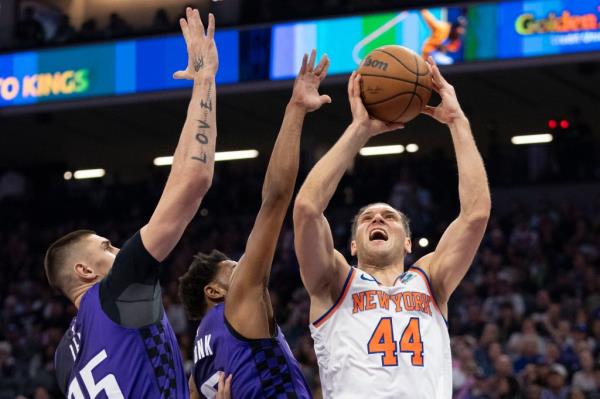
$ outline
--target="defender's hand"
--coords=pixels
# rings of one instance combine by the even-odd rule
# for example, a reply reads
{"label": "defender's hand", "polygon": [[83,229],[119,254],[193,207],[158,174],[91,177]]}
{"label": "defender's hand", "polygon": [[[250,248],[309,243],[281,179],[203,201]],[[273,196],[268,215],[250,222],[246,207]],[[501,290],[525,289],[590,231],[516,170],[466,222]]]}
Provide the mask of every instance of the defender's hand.
{"label": "defender's hand", "polygon": [[313,49],[311,53],[310,58],[305,54],[303,58],[301,69],[295,80],[291,102],[293,104],[300,106],[308,112],[314,111],[318,109],[324,104],[333,102],[328,95],[320,95],[318,90],[321,82],[325,79],[330,63],[327,54],[323,56],[316,68],[314,66],[317,51]]}
{"label": "defender's hand", "polygon": [[360,92],[360,81],[361,77],[355,70],[352,74],[349,80],[348,87],[348,93],[353,119],[352,123],[358,125],[361,131],[371,137],[382,133],[404,128],[403,123],[386,123],[380,120],[371,118],[366,109],[363,103]]}
{"label": "defender's hand", "polygon": [[461,118],[466,118],[460,106],[453,86],[448,83],[441,74],[435,60],[430,56],[427,61],[431,71],[433,84],[432,87],[441,97],[442,101],[437,107],[427,106],[423,109],[422,113],[429,115],[440,122],[448,125]]}
{"label": "defender's hand", "polygon": [[231,397],[231,388],[232,374],[231,374],[226,378],[225,379],[225,374],[226,373],[222,372],[219,379],[218,385],[218,389],[216,397],[216,399],[230,399]]}
{"label": "defender's hand", "polygon": [[188,64],[186,70],[174,72],[173,79],[181,79],[192,80],[200,74],[205,73],[216,75],[219,63],[216,45],[214,41],[215,23],[213,13],[209,14],[209,24],[206,32],[198,11],[189,7],[186,10],[186,18],[180,19],[180,25],[186,44],[188,55]]}

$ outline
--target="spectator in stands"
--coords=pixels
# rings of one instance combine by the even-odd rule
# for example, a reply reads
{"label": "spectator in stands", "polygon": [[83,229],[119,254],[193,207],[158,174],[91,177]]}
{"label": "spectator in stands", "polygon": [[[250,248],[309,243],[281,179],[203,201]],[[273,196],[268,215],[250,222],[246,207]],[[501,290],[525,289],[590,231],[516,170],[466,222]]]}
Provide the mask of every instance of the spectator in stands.
{"label": "spectator in stands", "polygon": [[101,33],[98,29],[96,19],[90,18],[83,22],[81,29],[78,35],[78,41],[92,41],[97,40],[101,37]]}
{"label": "spectator in stands", "polygon": [[16,37],[20,45],[24,47],[30,47],[39,45],[43,43],[45,38],[45,33],[42,25],[35,17],[34,7],[28,6],[23,9],[21,18],[16,25]]}
{"label": "spectator in stands", "polygon": [[591,393],[597,390],[598,388],[594,371],[594,361],[592,353],[589,351],[582,351],[579,355],[579,361],[582,368],[574,374],[573,379],[573,387],[581,390],[586,393]]}
{"label": "spectator in stands", "polygon": [[559,364],[555,364],[550,367],[550,371],[548,377],[548,387],[542,390],[541,395],[541,399],[567,399],[569,394],[569,390],[565,385],[565,380],[567,377],[567,370],[563,365]]}
{"label": "spectator in stands", "polygon": [[159,8],[156,12],[153,19],[151,30],[154,33],[161,33],[166,32],[172,30],[172,25],[169,20],[169,16],[164,8]]}
{"label": "spectator in stands", "polygon": [[70,19],[68,15],[62,14],[60,17],[58,25],[56,30],[51,40],[53,43],[60,44],[68,43],[73,41],[76,37],[76,32],[74,28],[70,23]]}
{"label": "spectator in stands", "polygon": [[108,27],[107,28],[105,34],[107,38],[117,38],[126,36],[132,34],[132,29],[126,21],[118,14],[118,13],[114,12],[110,14]]}

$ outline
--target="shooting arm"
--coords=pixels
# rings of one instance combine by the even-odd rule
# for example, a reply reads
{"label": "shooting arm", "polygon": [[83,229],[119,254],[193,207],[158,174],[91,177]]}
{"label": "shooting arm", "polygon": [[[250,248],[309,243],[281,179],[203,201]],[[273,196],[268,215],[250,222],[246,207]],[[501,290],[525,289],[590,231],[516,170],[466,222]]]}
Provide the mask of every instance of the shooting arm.
{"label": "shooting arm", "polygon": [[491,210],[491,198],[484,164],[475,142],[467,119],[460,108],[453,87],[446,82],[433,62],[431,60],[434,85],[442,97],[442,104],[436,108],[428,107],[425,112],[442,122],[447,124],[450,130],[457,160],[459,183],[460,212],[458,217],[453,221],[444,233],[430,259],[428,267],[432,283],[439,304],[445,305],[449,298],[469,269],[484,234]]}
{"label": "shooting arm", "polygon": [[387,125],[380,121],[370,119],[360,97],[360,75],[353,73],[349,80],[348,93],[353,117],[353,121],[338,141],[322,159],[312,169],[298,193],[294,207],[295,247],[300,266],[301,275],[305,286],[311,295],[324,293],[324,288],[331,288],[325,291],[335,296],[347,271],[348,265],[342,255],[334,249],[333,237],[328,222],[323,214],[345,172],[350,166],[356,155],[372,136],[403,127],[399,124]]}

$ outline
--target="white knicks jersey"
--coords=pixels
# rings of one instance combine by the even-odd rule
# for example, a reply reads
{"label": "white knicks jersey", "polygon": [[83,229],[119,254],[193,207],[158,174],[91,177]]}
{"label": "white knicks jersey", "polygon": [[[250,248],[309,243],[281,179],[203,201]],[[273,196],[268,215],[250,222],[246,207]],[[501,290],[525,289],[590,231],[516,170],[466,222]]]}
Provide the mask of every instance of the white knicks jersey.
{"label": "white knicks jersey", "polygon": [[428,278],[421,268],[411,267],[396,279],[393,287],[382,286],[371,275],[356,268],[351,268],[340,297],[327,313],[310,325],[319,367],[323,396],[327,399],[343,399],[350,398],[363,399],[398,398],[423,399],[452,399],[452,373],[450,341],[446,322],[433,297]]}

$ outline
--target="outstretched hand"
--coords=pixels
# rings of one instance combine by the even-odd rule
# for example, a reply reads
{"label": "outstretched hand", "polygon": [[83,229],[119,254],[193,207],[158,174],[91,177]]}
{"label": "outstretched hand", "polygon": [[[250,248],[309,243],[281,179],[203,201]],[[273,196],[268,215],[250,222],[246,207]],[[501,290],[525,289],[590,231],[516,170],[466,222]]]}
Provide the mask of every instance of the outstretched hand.
{"label": "outstretched hand", "polygon": [[231,390],[232,374],[230,374],[226,379],[225,377],[225,373],[221,372],[221,374],[219,378],[217,396],[216,394],[216,399],[231,399]]}
{"label": "outstretched hand", "polygon": [[186,18],[181,18],[180,21],[181,30],[185,40],[188,54],[188,64],[186,69],[178,71],[173,74],[173,79],[178,79],[193,80],[198,74],[205,73],[216,75],[219,63],[216,45],[214,40],[215,24],[215,20],[213,14],[209,14],[209,23],[206,32],[203,24],[197,9],[192,10],[189,6],[186,10]]}
{"label": "outstretched hand", "polygon": [[438,106],[434,107],[427,105],[422,112],[447,125],[453,123],[456,119],[465,117],[459,103],[453,86],[449,84],[441,74],[435,60],[430,56],[427,61],[431,71],[433,84],[432,87],[440,96],[442,100]]}
{"label": "outstretched hand", "polygon": [[358,124],[368,136],[374,136],[383,133],[404,128],[403,123],[388,123],[375,119],[371,118],[362,101],[360,90],[360,84],[361,76],[355,70],[352,74],[349,80],[348,87],[348,94],[354,123]]}
{"label": "outstretched hand", "polygon": [[313,49],[309,59],[307,54],[304,55],[301,68],[295,80],[291,102],[304,108],[308,113],[319,109],[324,104],[333,102],[328,95],[320,95],[318,90],[321,82],[325,79],[330,63],[327,55],[324,55],[317,66],[315,67],[316,50]]}

